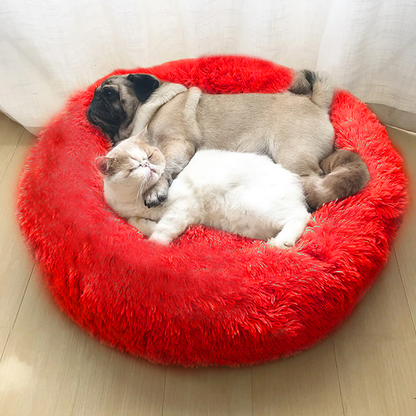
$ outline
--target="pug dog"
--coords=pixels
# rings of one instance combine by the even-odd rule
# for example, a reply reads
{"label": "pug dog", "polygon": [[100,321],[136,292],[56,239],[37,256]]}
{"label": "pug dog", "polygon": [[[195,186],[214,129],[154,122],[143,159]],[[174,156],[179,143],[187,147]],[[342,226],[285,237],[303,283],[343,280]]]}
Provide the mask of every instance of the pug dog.
{"label": "pug dog", "polygon": [[287,92],[272,94],[256,93],[234,94],[205,94],[197,87],[188,88],[180,84],[165,82],[149,74],[129,74],[109,77],[96,89],[87,113],[88,120],[106,133],[115,144],[147,128],[146,137],[148,142],[161,150],[166,160],[165,172],[159,180],[144,196],[145,205],[151,208],[160,204],[167,198],[169,185],[199,149],[219,149],[268,155],[274,162],[301,176],[308,206],[314,209],[332,200],[349,196],[361,190],[370,178],[367,167],[358,155],[350,151],[334,149],[334,132],[328,113],[333,97],[334,89],[325,75],[307,70],[296,71],[291,87]]}

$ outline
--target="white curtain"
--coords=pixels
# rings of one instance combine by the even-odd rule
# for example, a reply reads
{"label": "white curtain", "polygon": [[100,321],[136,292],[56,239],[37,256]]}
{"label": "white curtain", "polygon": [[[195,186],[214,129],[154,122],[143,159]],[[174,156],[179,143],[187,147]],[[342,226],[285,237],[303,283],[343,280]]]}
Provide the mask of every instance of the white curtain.
{"label": "white curtain", "polygon": [[307,68],[328,71],[338,86],[348,89],[364,101],[382,104],[416,114],[416,0],[0,0],[0,110],[32,130],[43,126],[61,108],[71,93],[86,86],[115,69],[153,66],[168,61],[214,54],[236,54],[259,57],[294,68]]}

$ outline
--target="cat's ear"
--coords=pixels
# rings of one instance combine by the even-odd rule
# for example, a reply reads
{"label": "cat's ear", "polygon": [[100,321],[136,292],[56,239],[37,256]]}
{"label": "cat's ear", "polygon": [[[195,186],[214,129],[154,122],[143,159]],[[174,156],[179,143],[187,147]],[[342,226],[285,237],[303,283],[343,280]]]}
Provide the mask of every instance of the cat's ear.
{"label": "cat's ear", "polygon": [[148,126],[146,125],[143,130],[139,133],[139,137],[140,139],[145,141],[147,136],[148,130]]}
{"label": "cat's ear", "polygon": [[147,125],[145,128],[138,133],[131,137],[136,141],[147,141],[146,139],[148,130]]}
{"label": "cat's ear", "polygon": [[108,176],[111,163],[113,160],[113,158],[105,157],[99,157],[97,158],[96,159],[96,165],[99,171],[103,177],[104,177]]}

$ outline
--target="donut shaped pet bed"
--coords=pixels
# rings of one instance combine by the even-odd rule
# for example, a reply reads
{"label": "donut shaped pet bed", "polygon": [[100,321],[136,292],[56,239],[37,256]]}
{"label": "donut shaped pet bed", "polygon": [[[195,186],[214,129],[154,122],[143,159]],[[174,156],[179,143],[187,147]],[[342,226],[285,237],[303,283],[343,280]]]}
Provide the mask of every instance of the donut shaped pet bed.
{"label": "donut shaped pet bed", "polygon": [[[106,344],[157,363],[174,363],[186,366],[254,364],[290,355],[310,347],[333,331],[350,313],[369,288],[384,265],[406,205],[406,183],[401,158],[391,145],[385,129],[363,103],[346,91],[336,91],[330,115],[336,134],[336,146],[357,152],[367,164],[371,178],[363,191],[349,198],[328,203],[314,213],[303,236],[294,248],[284,251],[270,247],[263,242],[200,226],[192,226],[169,247],[154,245],[108,208],[103,198],[103,184],[95,165],[95,158],[107,153],[111,145],[103,133],[87,121],[86,113],[95,89],[104,80],[98,80],[94,85],[74,95],[40,135],[26,162],[19,185],[18,216],[22,232],[36,258],[57,304],[79,325]],[[242,57],[224,56],[171,62],[151,68],[115,72],[111,75],[135,72],[150,73],[163,80],[199,87],[210,93],[280,92],[287,89],[293,77],[293,70],[262,60]]]}

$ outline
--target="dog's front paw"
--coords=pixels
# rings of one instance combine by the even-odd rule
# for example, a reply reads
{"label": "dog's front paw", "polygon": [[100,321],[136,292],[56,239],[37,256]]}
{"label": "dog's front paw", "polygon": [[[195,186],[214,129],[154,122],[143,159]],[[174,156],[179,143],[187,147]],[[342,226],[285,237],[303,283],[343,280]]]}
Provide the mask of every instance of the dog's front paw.
{"label": "dog's front paw", "polygon": [[144,194],[144,204],[149,208],[151,208],[160,205],[164,201],[165,201],[168,195],[169,186],[167,180],[158,182]]}

